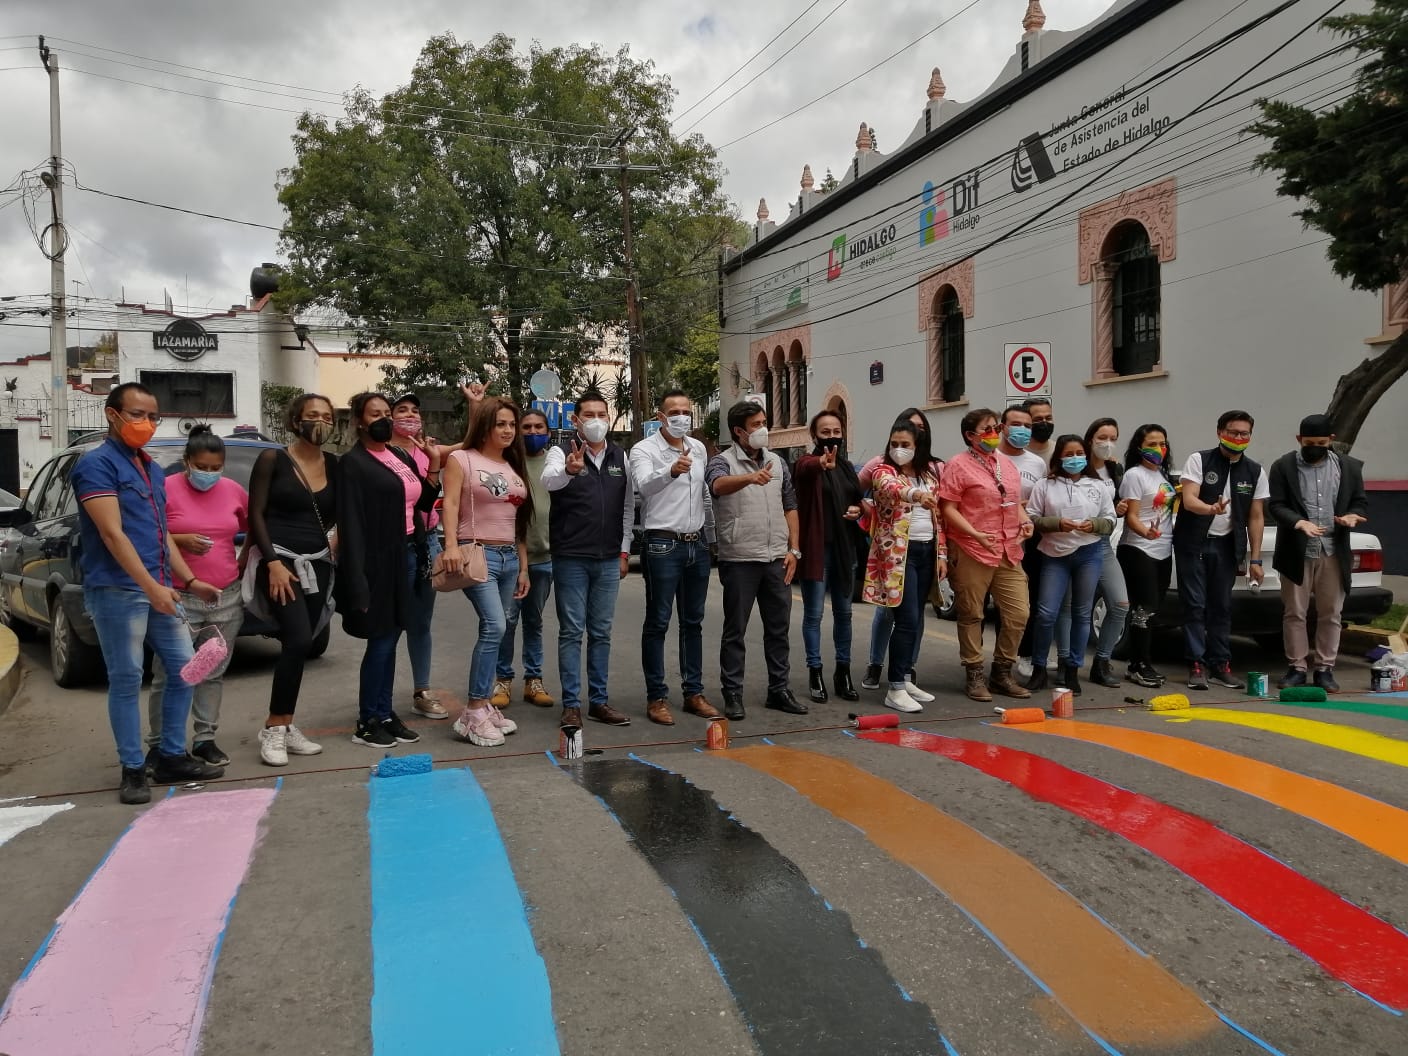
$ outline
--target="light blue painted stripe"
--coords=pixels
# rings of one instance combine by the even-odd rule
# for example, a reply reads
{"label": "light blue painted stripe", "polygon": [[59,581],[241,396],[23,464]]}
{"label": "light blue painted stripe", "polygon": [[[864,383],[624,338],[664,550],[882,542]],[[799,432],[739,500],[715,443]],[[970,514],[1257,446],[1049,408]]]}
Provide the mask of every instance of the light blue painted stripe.
{"label": "light blue painted stripe", "polygon": [[[546,968],[534,944],[520,892],[487,798],[468,768],[459,768],[369,781],[369,820],[371,856],[372,946],[374,980],[371,1021],[374,1056],[422,1056],[426,1053],[527,1054],[555,1056],[559,1053]],[[452,980],[480,980],[475,986],[458,986]]]}

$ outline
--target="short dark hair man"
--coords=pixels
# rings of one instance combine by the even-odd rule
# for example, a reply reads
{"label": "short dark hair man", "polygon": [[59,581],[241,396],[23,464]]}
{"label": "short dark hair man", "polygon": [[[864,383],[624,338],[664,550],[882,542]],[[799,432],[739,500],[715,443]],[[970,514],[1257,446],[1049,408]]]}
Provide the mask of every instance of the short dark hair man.
{"label": "short dark hair man", "polygon": [[1264,507],[1270,493],[1266,470],[1243,454],[1252,440],[1254,418],[1244,410],[1223,412],[1217,423],[1219,445],[1192,454],[1185,464],[1180,483],[1181,504],[1173,529],[1174,553],[1179,595],[1184,613],[1184,634],[1189,666],[1188,688],[1207,691],[1210,681],[1229,689],[1242,687],[1231,671],[1230,645],[1232,590],[1243,566],[1251,583],[1260,584],[1264,576],[1261,555],[1265,514]]}
{"label": "short dark hair man", "polygon": [[[141,384],[125,383],[111,390],[104,405],[109,431],[104,442],[78,459],[71,472],[71,484],[79,502],[80,554],[84,603],[98,635],[107,670],[109,717],[122,769],[120,801],[131,805],[150,802],[139,703],[146,644],[157,654],[168,672],[178,672],[192,657],[192,638],[179,614],[180,593],[175,589],[173,576],[185,582],[189,591],[214,602],[221,590],[194,577],[168,532],[164,472],[142,449],[154,434],[159,420],[157,398]],[[161,734],[152,776],[162,784],[222,777],[224,769],[192,757],[186,751],[186,729],[193,689],[177,676],[169,680],[163,698]]]}
{"label": "short dark hair man", "polygon": [[1269,472],[1270,497],[1267,508],[1278,529],[1272,564],[1279,575],[1283,605],[1283,641],[1289,669],[1278,683],[1282,688],[1307,684],[1307,660],[1312,651],[1305,619],[1313,595],[1316,613],[1313,681],[1329,693],[1340,689],[1333,676],[1341,632],[1341,612],[1351,581],[1351,531],[1368,518],[1362,462],[1332,450],[1333,426],[1327,415],[1315,414],[1302,419],[1296,439],[1299,448],[1276,459]]}
{"label": "short dark hair man", "polygon": [[733,443],[709,461],[705,477],[713,497],[721,583],[723,587],[724,626],[720,642],[720,667],[726,718],[744,719],[743,686],[746,629],[755,602],[762,618],[768,682],[766,707],[792,714],[807,714],[807,706],[796,699],[789,687],[790,586],[800,560],[798,503],[788,464],[768,448],[768,417],[765,409],[755,402],[741,401],[730,408],[725,419]]}

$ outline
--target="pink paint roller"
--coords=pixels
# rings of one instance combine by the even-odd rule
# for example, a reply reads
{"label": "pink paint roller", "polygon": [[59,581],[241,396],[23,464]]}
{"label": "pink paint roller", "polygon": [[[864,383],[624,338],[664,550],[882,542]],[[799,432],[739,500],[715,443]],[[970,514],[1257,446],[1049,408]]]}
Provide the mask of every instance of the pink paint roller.
{"label": "pink paint roller", "polygon": [[852,727],[864,730],[868,729],[897,728],[901,722],[898,714],[865,715],[861,717],[853,713],[848,716]]}
{"label": "pink paint roller", "polygon": [[229,655],[229,647],[218,628],[212,626],[202,630],[201,635],[207,631],[211,632],[197,648],[193,656],[181,669],[180,676],[187,685],[194,686],[206,680],[219,669]]}
{"label": "pink paint roller", "polygon": [[995,707],[994,712],[1001,716],[1001,722],[1008,725],[1041,723],[1045,721],[1046,716],[1044,710],[1037,707],[1009,708]]}

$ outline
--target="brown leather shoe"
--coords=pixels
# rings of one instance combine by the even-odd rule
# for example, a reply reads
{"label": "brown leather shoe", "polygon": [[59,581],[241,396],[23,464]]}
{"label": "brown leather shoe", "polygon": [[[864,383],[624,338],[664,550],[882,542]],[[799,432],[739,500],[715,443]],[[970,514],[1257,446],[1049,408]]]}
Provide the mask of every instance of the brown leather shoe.
{"label": "brown leather shoe", "polygon": [[986,681],[981,664],[966,667],[966,694],[970,699],[980,702],[991,702],[993,698]]}
{"label": "brown leather shoe", "polygon": [[684,705],[684,712],[708,720],[718,719],[723,716],[708,701],[703,693],[693,694],[686,698]]}
{"label": "brown leather shoe", "polygon": [[1026,699],[1031,697],[1031,691],[1019,684],[1013,676],[1013,666],[1009,664],[1002,664],[993,662],[988,684],[992,691],[1017,699]]}
{"label": "brown leather shoe", "polygon": [[593,720],[612,726],[625,726],[630,725],[631,719],[607,704],[589,706],[588,717]]}
{"label": "brown leather shoe", "polygon": [[651,722],[666,726],[673,726],[675,722],[668,705],[668,701],[662,698],[647,702],[647,717]]}

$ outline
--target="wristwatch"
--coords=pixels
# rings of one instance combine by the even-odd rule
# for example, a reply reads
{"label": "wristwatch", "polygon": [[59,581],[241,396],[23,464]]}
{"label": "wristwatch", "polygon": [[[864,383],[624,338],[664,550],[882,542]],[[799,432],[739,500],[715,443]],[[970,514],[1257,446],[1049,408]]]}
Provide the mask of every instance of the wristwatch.
{"label": "wristwatch", "polygon": [[800,561],[803,555],[801,550],[793,548],[789,548],[788,553],[796,560]]}
{"label": "wristwatch", "polygon": [[1247,562],[1251,565],[1260,566],[1264,563],[1262,559],[1252,559]]}

